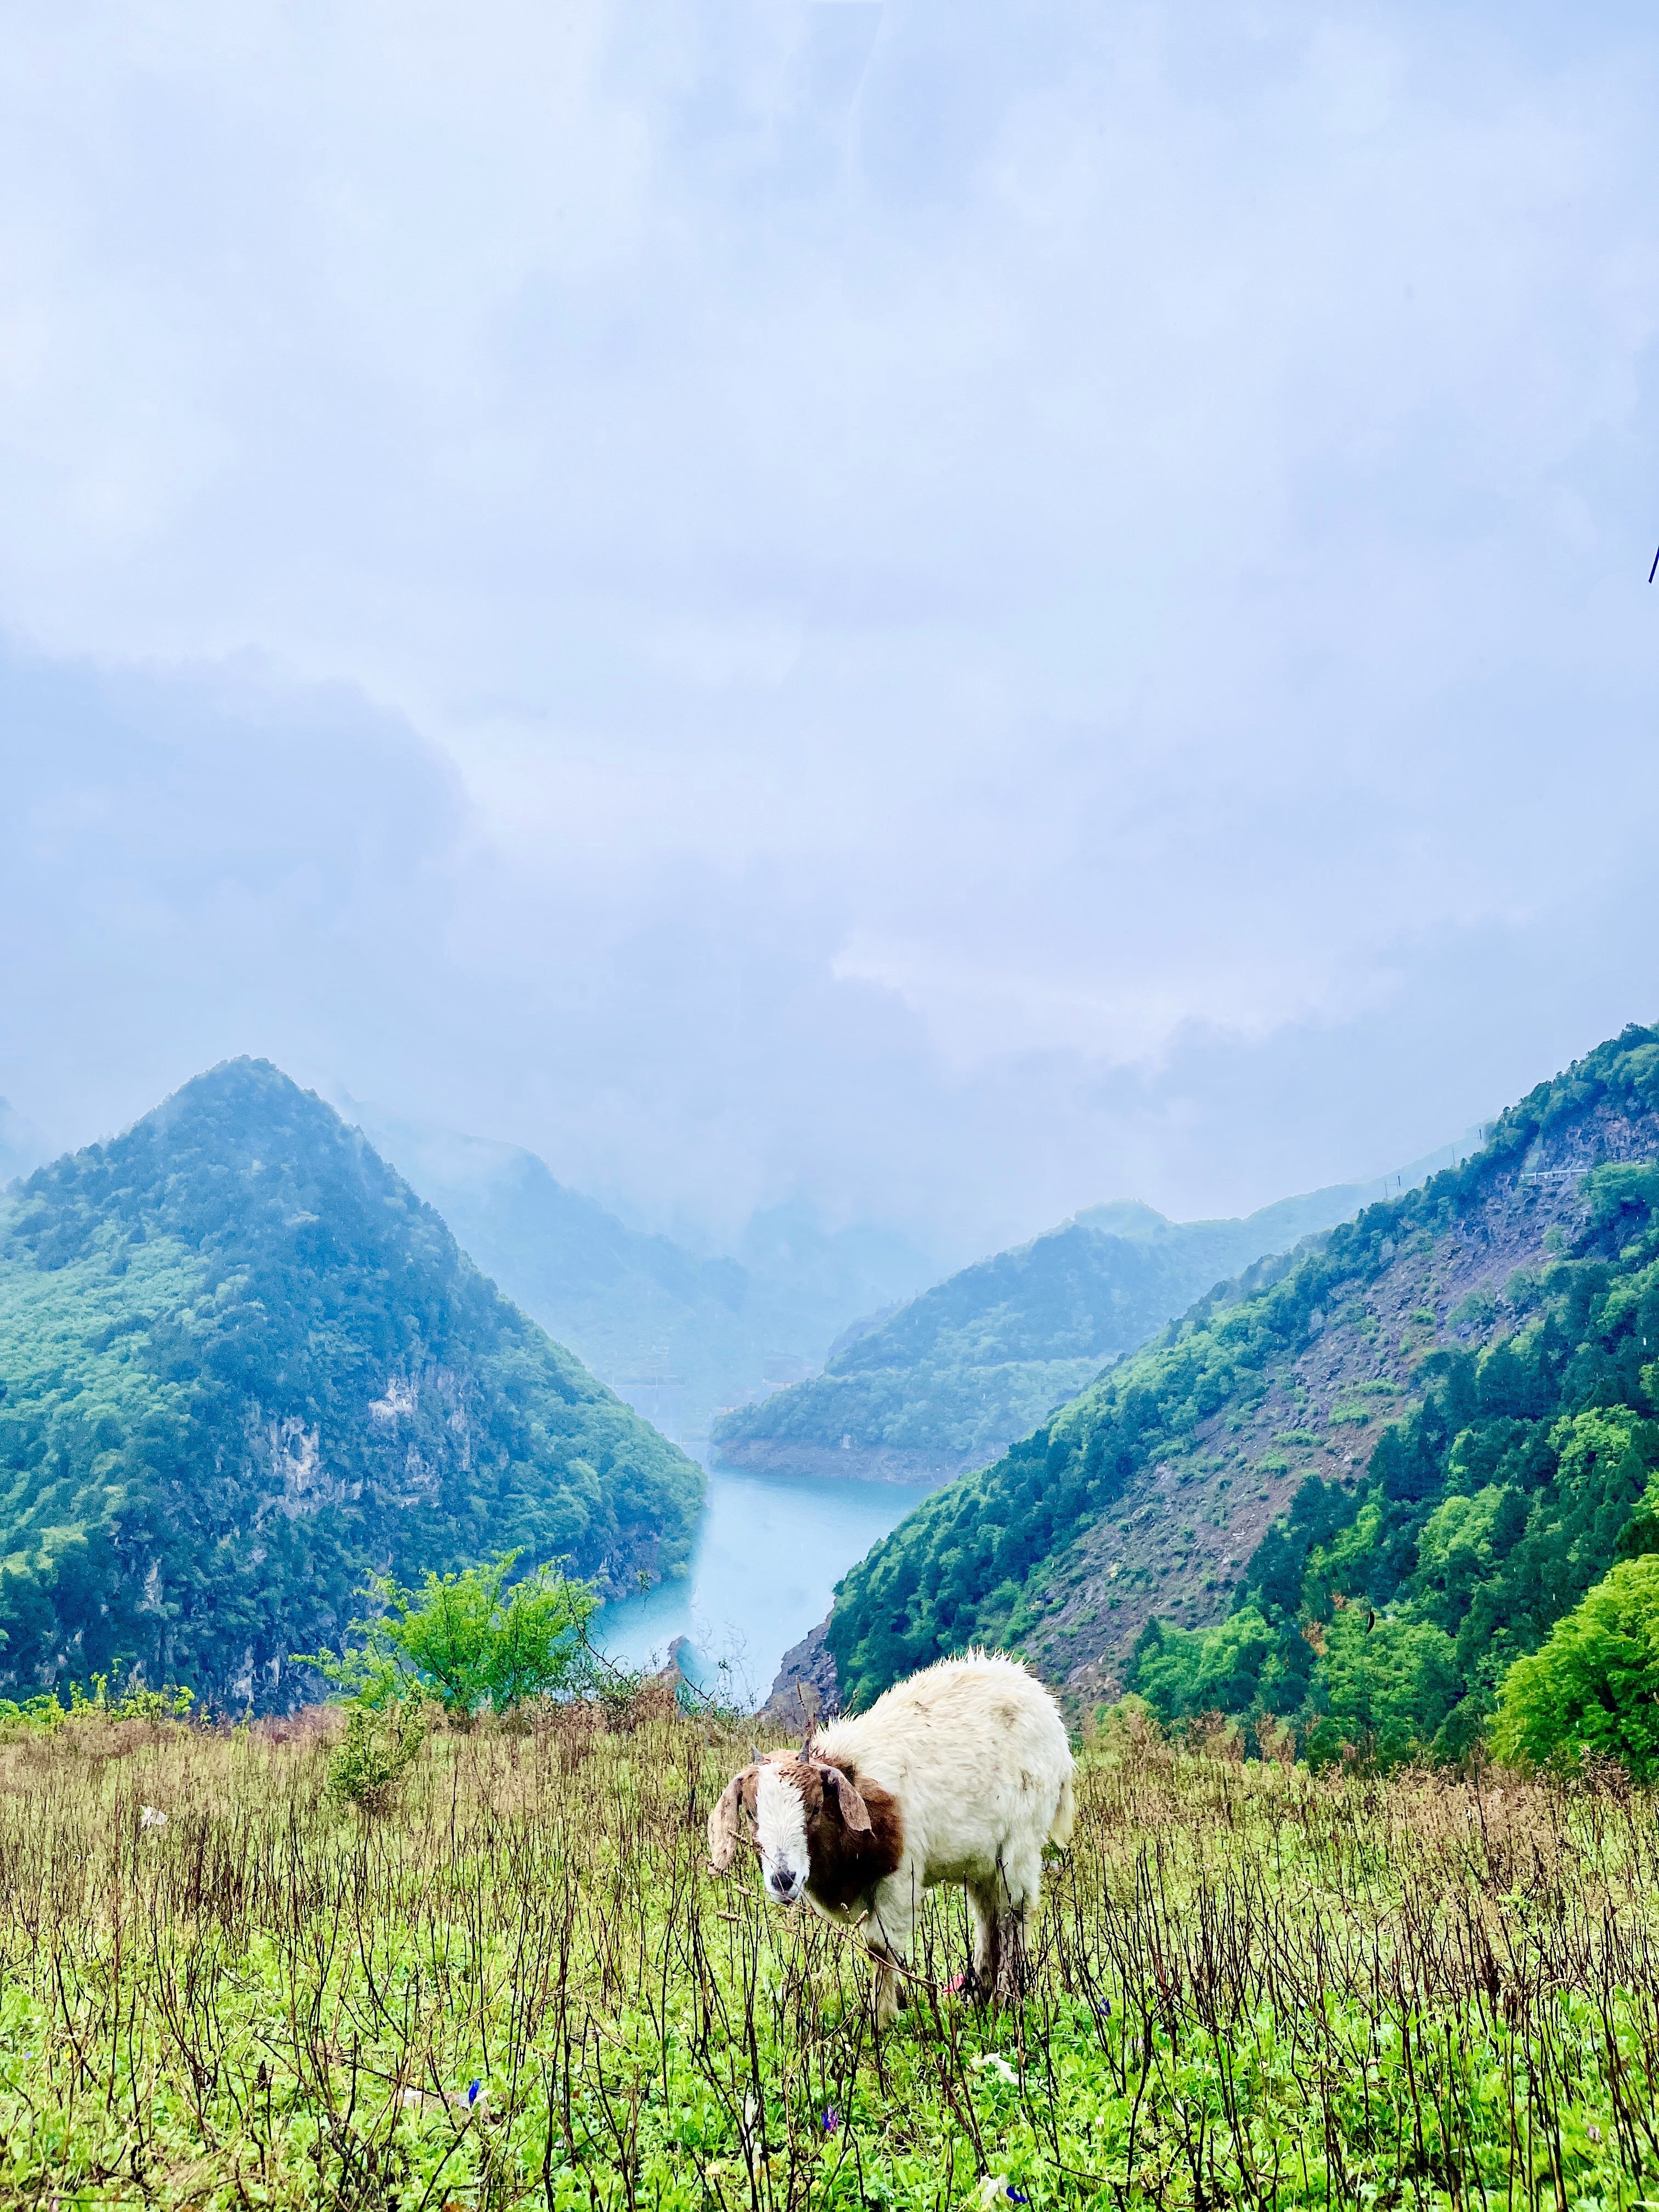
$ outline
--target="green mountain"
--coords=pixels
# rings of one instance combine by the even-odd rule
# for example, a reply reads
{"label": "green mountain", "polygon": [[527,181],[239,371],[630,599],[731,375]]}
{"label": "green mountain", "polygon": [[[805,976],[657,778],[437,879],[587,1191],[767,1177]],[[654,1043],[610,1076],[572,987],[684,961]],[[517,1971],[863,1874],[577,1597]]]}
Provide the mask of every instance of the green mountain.
{"label": "green mountain", "polygon": [[1219,1711],[1262,1730],[1288,1724],[1316,1754],[1366,1743],[1389,1756],[1459,1751],[1483,1726],[1498,1677],[1626,1550],[1659,1541],[1659,1493],[1647,1494],[1659,1435],[1659,1030],[1632,1028],[1504,1113],[1474,1158],[1335,1229],[1318,1249],[1264,1262],[1207,1299],[988,1468],[932,1496],[843,1581],[827,1632],[844,1698],[862,1704],[908,1668],[978,1639],[1018,1647],[1083,1705],[1135,1687],[1170,1721]]}
{"label": "green mountain", "polygon": [[908,1288],[930,1271],[926,1257],[898,1234],[864,1224],[830,1232],[802,1203],[768,1209],[750,1222],[736,1256],[700,1256],[669,1237],[631,1229],[597,1201],[559,1182],[539,1157],[517,1147],[415,1124],[349,1100],[343,1109],[450,1224],[465,1249],[526,1310],[629,1401],[672,1433],[701,1438],[717,1409],[814,1370],[829,1340],[855,1316]]}
{"label": "green mountain", "polygon": [[993,1461],[1098,1376],[1103,1365],[1144,1343],[1205,1291],[1266,1254],[1278,1253],[1353,1213],[1387,1188],[1409,1186],[1429,1170],[1427,1162],[1371,1183],[1337,1186],[1278,1202],[1244,1218],[1176,1224],[1134,1200],[1097,1205],[1025,1245],[977,1262],[834,1346],[823,1374],[720,1417],[711,1432],[723,1458],[743,1468],[787,1474],[834,1474],[932,1484]]}
{"label": "green mountain", "polygon": [[43,1167],[0,1200],[0,1685],[17,1692],[135,1663],[149,1682],[182,1681],[222,1706],[289,1702],[289,1655],[337,1640],[371,1566],[409,1578],[520,1544],[536,1559],[562,1556],[614,1592],[684,1567],[702,1491],[702,1473],[504,1298],[460,1252],[447,1226],[336,1113],[265,1062],[239,1060],[198,1078],[121,1137]]}

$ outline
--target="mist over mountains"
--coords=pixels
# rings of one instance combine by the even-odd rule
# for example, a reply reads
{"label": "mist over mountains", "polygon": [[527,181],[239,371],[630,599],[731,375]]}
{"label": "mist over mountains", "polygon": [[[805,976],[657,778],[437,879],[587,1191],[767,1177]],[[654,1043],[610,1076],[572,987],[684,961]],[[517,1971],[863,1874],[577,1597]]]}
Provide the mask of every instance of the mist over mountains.
{"label": "mist over mountains", "polygon": [[29,1172],[46,1157],[49,1149],[43,1137],[3,1097],[0,1097],[0,1190],[14,1177]]}
{"label": "mist over mountains", "polygon": [[975,1263],[911,1302],[849,1333],[832,1348],[824,1373],[717,1419],[713,1437],[722,1455],[738,1466],[778,1474],[832,1474],[931,1483],[994,1459],[1097,1376],[1103,1364],[1135,1349],[1217,1282],[1348,1217],[1374,1199],[1412,1187],[1468,1148],[1455,1146],[1389,1176],[1280,1200],[1243,1219],[1174,1223],[1138,1200],[1100,1203],[1026,1244]]}
{"label": "mist over mountains", "polygon": [[700,1439],[718,1409],[763,1394],[817,1369],[830,1340],[856,1316],[913,1291],[935,1271],[928,1255],[896,1230],[872,1224],[827,1231],[806,1202],[768,1208],[750,1218],[731,1255],[702,1255],[667,1237],[632,1228],[595,1200],[560,1183],[540,1158],[520,1148],[432,1128],[346,1098],[343,1108],[446,1219],[467,1252],[509,1295],[629,1402],[671,1434]]}

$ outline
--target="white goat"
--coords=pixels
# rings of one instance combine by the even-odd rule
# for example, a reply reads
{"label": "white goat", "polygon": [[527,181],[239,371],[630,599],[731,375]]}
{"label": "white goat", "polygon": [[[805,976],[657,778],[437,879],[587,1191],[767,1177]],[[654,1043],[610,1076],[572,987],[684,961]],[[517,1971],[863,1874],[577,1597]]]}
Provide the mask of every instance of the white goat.
{"label": "white goat", "polygon": [[729,1784],[708,1820],[713,1869],[726,1874],[743,1838],[741,1815],[752,1822],[766,1893],[787,1905],[804,1895],[825,1917],[856,1926],[878,1960],[878,2018],[884,2024],[903,2000],[902,1986],[921,1892],[944,1881],[965,1885],[975,1927],[971,1982],[977,1993],[1009,2000],[1023,1985],[1027,1922],[1038,1898],[1044,1843],[1066,1844],[1073,1824],[1073,1762],[1065,1727],[1052,1696],[1021,1664],[1006,1657],[975,1652],[940,1662],[890,1688],[866,1714],[837,1720],[811,1736],[800,1750],[757,1758]]}

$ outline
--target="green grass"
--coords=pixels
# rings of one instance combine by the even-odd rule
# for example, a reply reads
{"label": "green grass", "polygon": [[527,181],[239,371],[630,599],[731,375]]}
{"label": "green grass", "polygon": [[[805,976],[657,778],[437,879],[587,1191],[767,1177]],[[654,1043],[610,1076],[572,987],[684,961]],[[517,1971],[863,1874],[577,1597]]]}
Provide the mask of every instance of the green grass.
{"label": "green grass", "polygon": [[1659,1856],[1654,1800],[1626,1789],[1335,1777],[1184,1751],[1121,1730],[1084,1761],[1074,1847],[1048,1887],[1030,1999],[1018,2015],[975,2011],[944,1994],[967,1941],[954,1893],[928,1912],[915,2002],[878,2042],[856,1944],[806,1914],[765,1907],[744,1873],[717,1884],[704,1865],[706,1812],[748,1743],[661,1710],[617,1732],[589,1709],[564,1707],[521,1733],[434,1734],[395,1811],[368,1821],[331,1799],[320,1722],[250,1734],[89,1718],[0,1747],[0,2202],[49,2205],[653,2208],[945,2207],[1015,2189],[1034,2206],[1405,2205],[1626,2207],[1658,2195]]}

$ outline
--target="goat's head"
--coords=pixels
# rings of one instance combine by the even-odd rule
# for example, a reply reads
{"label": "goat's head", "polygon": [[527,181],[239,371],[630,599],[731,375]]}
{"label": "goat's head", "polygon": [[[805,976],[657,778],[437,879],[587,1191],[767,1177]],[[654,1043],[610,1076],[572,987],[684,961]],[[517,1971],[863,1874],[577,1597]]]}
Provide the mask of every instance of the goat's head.
{"label": "goat's head", "polygon": [[847,1838],[868,1833],[872,1825],[866,1801],[850,1778],[840,1769],[811,1757],[807,1746],[799,1753],[775,1753],[756,1760],[732,1780],[711,1814],[709,1823],[710,1858],[715,1873],[727,1872],[743,1839],[744,1817],[752,1827],[765,1893],[774,1901],[791,1905],[831,1861],[842,1856]]}

